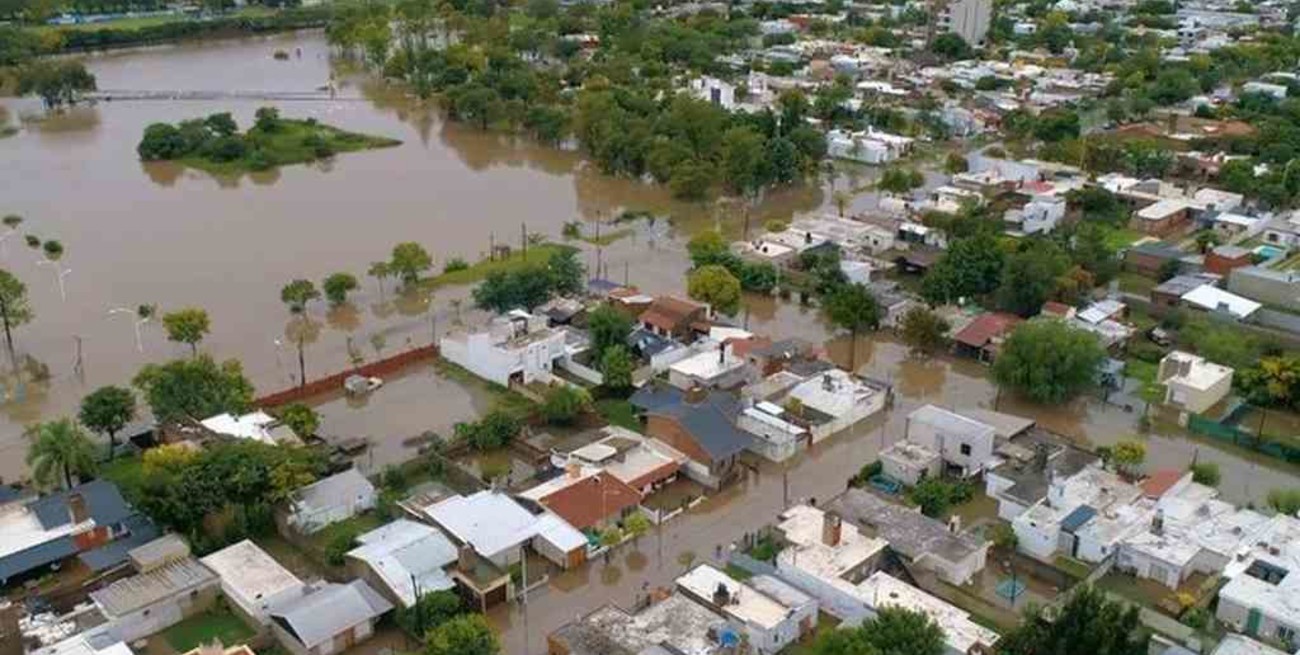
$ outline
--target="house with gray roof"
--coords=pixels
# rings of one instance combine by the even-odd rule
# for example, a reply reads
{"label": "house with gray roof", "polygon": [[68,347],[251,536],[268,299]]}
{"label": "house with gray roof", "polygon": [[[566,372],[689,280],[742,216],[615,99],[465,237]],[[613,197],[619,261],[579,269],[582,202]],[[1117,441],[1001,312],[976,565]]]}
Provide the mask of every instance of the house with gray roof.
{"label": "house with gray roof", "polygon": [[90,598],[109,624],[108,632],[121,641],[130,642],[159,632],[212,607],[220,592],[220,578],[196,559],[188,556],[181,559],[172,560],[153,569],[115,582],[90,594]]}
{"label": "house with gray roof", "polygon": [[292,500],[288,523],[301,532],[308,534],[316,532],[333,523],[345,520],[374,508],[377,500],[377,493],[373,485],[354,467],[319,480],[296,491]]}
{"label": "house with gray roof", "polygon": [[378,591],[397,604],[409,608],[425,593],[453,589],[456,585],[446,570],[458,562],[458,548],[450,539],[437,529],[425,524],[405,519],[400,519],[356,537],[360,545],[347,553],[348,568],[354,575],[371,583]]}
{"label": "house with gray roof", "polygon": [[1073,476],[1099,460],[1092,453],[1064,442],[1039,429],[1031,429],[1020,434],[1013,440],[999,445],[996,450],[998,462],[985,472],[985,494],[998,501],[998,517],[1010,522],[1046,498],[1052,478]]}
{"label": "house with gray roof", "polygon": [[270,614],[273,634],[282,646],[295,655],[329,655],[347,650],[371,637],[376,622],[394,606],[361,579],[345,584],[328,583],[308,594],[273,609]]}
{"label": "house with gray roof", "polygon": [[959,532],[960,524],[947,524],[923,515],[918,510],[889,502],[861,489],[850,489],[829,504],[829,511],[858,526],[865,535],[882,539],[888,543],[888,548],[912,567],[932,571],[942,580],[955,585],[965,585],[985,566],[989,542],[969,534]]}
{"label": "house with gray roof", "polygon": [[689,458],[684,468],[687,476],[703,485],[717,489],[737,475],[736,458],[753,444],[753,437],[737,427],[737,419],[741,411],[740,400],[732,393],[699,389],[681,390],[666,385],[650,384],[637,391],[630,400],[642,418],[646,434],[663,442],[683,453]]}
{"label": "house with gray roof", "polygon": [[157,537],[158,531],[151,521],[128,504],[114,483],[96,480],[35,499],[12,498],[0,516],[0,585],[7,585],[40,575],[68,559],[77,557],[94,572],[102,572],[126,564],[129,550]]}

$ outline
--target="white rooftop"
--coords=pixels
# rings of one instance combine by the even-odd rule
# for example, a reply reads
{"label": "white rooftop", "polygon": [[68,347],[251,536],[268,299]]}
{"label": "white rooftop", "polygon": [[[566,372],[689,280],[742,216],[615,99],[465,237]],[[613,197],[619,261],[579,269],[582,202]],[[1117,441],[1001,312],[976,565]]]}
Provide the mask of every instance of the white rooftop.
{"label": "white rooftop", "polygon": [[[1300,519],[1280,514],[1270,518],[1258,528],[1225,569],[1224,575],[1231,579],[1220,591],[1220,596],[1245,607],[1256,608],[1277,622],[1289,625],[1300,625]],[[1263,566],[1279,577],[1272,580],[1262,579],[1259,570]]]}
{"label": "white rooftop", "polygon": [[440,531],[428,525],[405,519],[400,519],[358,536],[359,547],[348,552],[347,556],[366,562],[385,584],[399,599],[404,607],[414,606],[418,595],[428,592],[452,589],[455,585],[444,569],[458,559],[457,547]]}
{"label": "white rooftop", "polygon": [[537,518],[507,495],[489,490],[484,490],[469,496],[456,495],[425,508],[425,513],[436,523],[441,526],[459,541],[471,544],[480,555],[490,558],[508,549],[517,547],[537,534]]}
{"label": "white rooftop", "polygon": [[840,580],[846,574],[882,552],[888,544],[884,540],[863,535],[856,526],[848,522],[841,523],[841,534],[839,543],[834,546],[827,545],[822,539],[824,515],[822,510],[806,505],[798,505],[785,512],[778,527],[792,545],[778,553],[778,562],[788,566],[799,568],[825,580]]}
{"label": "white rooftop", "polygon": [[1252,315],[1262,307],[1261,303],[1242,297],[1219,288],[1211,284],[1204,284],[1180,296],[1181,300],[1210,311],[1224,311],[1239,319],[1243,319]]}
{"label": "white rooftop", "polygon": [[79,524],[68,522],[50,529],[44,527],[36,514],[24,506],[12,508],[0,513],[0,553],[0,557],[5,557],[78,531],[91,525],[95,522],[89,519]]}
{"label": "white rooftop", "polygon": [[736,357],[732,354],[731,348],[726,348],[722,357],[720,357],[717,349],[710,349],[675,363],[669,367],[670,371],[701,380],[711,380],[745,366],[745,359]]}
{"label": "white rooftop", "polygon": [[133,651],[122,641],[113,639],[110,635],[106,633],[91,635],[83,632],[47,647],[32,651],[33,655],[133,655]]}
{"label": "white rooftop", "polygon": [[1135,215],[1142,220],[1153,221],[1159,220],[1184,210],[1188,208],[1188,204],[1185,200],[1177,199],[1162,199],[1138,211]]}
{"label": "white rooftop", "polygon": [[276,419],[263,411],[259,410],[236,417],[229,413],[220,414],[201,421],[202,426],[215,433],[226,435],[242,439],[251,439],[270,444],[275,442],[271,435],[270,426],[275,423]]}
{"label": "white rooftop", "polygon": [[878,571],[856,587],[856,593],[872,611],[894,606],[927,615],[944,631],[947,643],[952,651],[964,653],[971,652],[971,648],[978,644],[987,649],[996,643],[1000,635],[972,621],[968,613],[942,600],[897,579],[882,571]]}
{"label": "white rooftop", "polygon": [[251,599],[271,598],[287,590],[305,585],[300,580],[267,553],[250,540],[245,540],[203,557],[200,561],[211,569],[221,578],[223,585],[233,588],[246,598]]}
{"label": "white rooftop", "polygon": [[1232,368],[1211,362],[1199,356],[1180,351],[1174,351],[1166,355],[1166,359],[1183,360],[1190,362],[1190,366],[1185,374],[1176,374],[1166,378],[1163,382],[1175,381],[1186,386],[1202,390],[1208,389],[1219,383],[1224,377],[1232,376],[1234,371]]}
{"label": "white rooftop", "polygon": [[1244,636],[1230,633],[1224,636],[1211,655],[1289,655],[1282,651]]}
{"label": "white rooftop", "polygon": [[831,369],[808,380],[792,389],[789,396],[798,399],[803,406],[837,418],[848,414],[860,404],[869,402],[879,392],[841,369]]}
{"label": "white rooftop", "polygon": [[740,621],[766,629],[772,629],[776,627],[791,614],[792,609],[732,578],[725,573],[707,564],[703,564],[679,577],[676,581],[678,586],[700,599],[712,599],[716,590],[720,587],[726,587],[729,596],[728,603],[722,607],[722,611]]}

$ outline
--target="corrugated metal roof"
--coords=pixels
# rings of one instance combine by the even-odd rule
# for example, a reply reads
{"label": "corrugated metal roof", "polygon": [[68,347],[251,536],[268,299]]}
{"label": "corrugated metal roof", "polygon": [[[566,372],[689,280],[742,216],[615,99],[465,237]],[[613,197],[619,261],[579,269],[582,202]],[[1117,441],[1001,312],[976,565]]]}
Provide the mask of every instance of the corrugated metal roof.
{"label": "corrugated metal roof", "polygon": [[1097,514],[1096,508],[1086,505],[1081,505],[1069,513],[1061,522],[1061,529],[1066,532],[1075,532]]}
{"label": "corrugated metal roof", "polygon": [[376,618],[392,609],[392,605],[362,580],[355,580],[347,584],[328,584],[314,592],[290,602],[272,611],[271,617],[304,645],[308,650],[333,638],[344,630]]}
{"label": "corrugated metal roof", "polygon": [[153,571],[117,581],[109,586],[91,593],[90,596],[108,618],[120,617],[168,598],[181,595],[209,585],[216,585],[219,580],[213,572],[196,559],[186,558],[166,565]]}

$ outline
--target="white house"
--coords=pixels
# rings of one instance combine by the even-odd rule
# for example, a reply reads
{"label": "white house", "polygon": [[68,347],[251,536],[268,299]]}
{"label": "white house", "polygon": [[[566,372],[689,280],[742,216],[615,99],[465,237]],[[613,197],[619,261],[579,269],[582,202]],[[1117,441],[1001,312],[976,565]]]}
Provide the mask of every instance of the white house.
{"label": "white house", "polygon": [[976,652],[990,652],[1001,635],[972,621],[969,613],[881,571],[877,572],[856,587],[857,594],[874,614],[884,608],[899,608],[926,615],[943,631],[946,645],[945,655],[966,655]]}
{"label": "white house", "polygon": [[1035,195],[1028,204],[1020,208],[1008,210],[1004,215],[1004,221],[1007,225],[1008,232],[1014,235],[1050,234],[1064,217],[1066,210],[1066,202],[1064,198],[1056,195]]}
{"label": "white house", "polygon": [[745,359],[735,355],[732,347],[723,341],[712,348],[672,364],[668,367],[669,383],[681,390],[688,390],[694,387],[715,388],[725,388],[742,382],[745,374]]}
{"label": "white house", "polygon": [[1219,620],[1248,635],[1292,649],[1300,638],[1300,519],[1284,515],[1276,515],[1267,521],[1233,558],[1223,572],[1230,581],[1220,591],[1216,615]]}
{"label": "white house", "polygon": [[245,619],[253,623],[268,625],[270,608],[304,596],[308,586],[250,540],[245,540],[203,557],[201,561],[219,577],[222,593]]}
{"label": "white house", "polygon": [[249,439],[272,445],[284,443],[300,443],[298,437],[289,428],[274,417],[260,410],[237,416],[227,413],[223,413],[205,419],[200,422],[203,427],[215,434],[241,439]]}
{"label": "white house", "polygon": [[996,432],[994,427],[934,405],[925,405],[909,414],[905,427],[904,439],[939,454],[944,465],[953,473],[961,477],[968,477],[979,474],[992,463]]}
{"label": "white house", "polygon": [[1238,320],[1245,320],[1249,318],[1262,308],[1262,304],[1221,289],[1211,284],[1203,284],[1183,294],[1180,299],[1183,303],[1208,312],[1222,314]]}
{"label": "white house", "polygon": [[571,356],[566,341],[567,330],[547,326],[547,318],[530,314],[521,310],[513,310],[505,315],[495,318],[487,330],[473,333],[454,333],[443,337],[438,343],[443,357],[483,378],[504,386],[514,383],[527,384],[535,381],[546,383],[551,381],[553,369],[558,361]]}
{"label": "white house", "polygon": [[851,132],[840,130],[831,130],[826,135],[827,151],[830,156],[841,159],[847,159],[868,164],[882,164],[897,160],[911,152],[914,140],[910,138],[878,131],[871,127],[867,131]]}
{"label": "white house", "polygon": [[798,452],[802,444],[808,443],[812,438],[806,427],[793,422],[787,410],[770,402],[763,401],[742,409],[737,418],[737,428],[755,436],[750,448],[759,455],[772,461],[779,462],[788,459]]}
{"label": "white house", "polygon": [[328,583],[314,589],[308,594],[278,606],[271,611],[273,634],[281,646],[294,655],[328,655],[345,651],[373,636],[375,623],[394,606],[362,580],[354,580],[346,584]]}
{"label": "white house", "polygon": [[852,375],[839,369],[830,369],[794,387],[787,396],[787,408],[791,399],[797,400],[803,415],[798,417],[808,422],[813,444],[842,431],[884,409],[889,397],[889,390]]}
{"label": "white house", "polygon": [[153,569],[115,582],[90,593],[90,598],[107,621],[107,633],[117,640],[131,642],[159,632],[210,608],[216,599],[219,581],[214,573],[192,556],[181,559],[168,561]]}
{"label": "white house", "polygon": [[783,593],[770,595],[746,583],[737,581],[722,571],[707,564],[703,564],[677,578],[676,583],[679,590],[697,602],[712,609],[742,627],[747,636],[752,652],[773,655],[814,630],[817,620],[818,605],[815,599],[771,577],[767,577],[769,588],[784,585]]}
{"label": "white house", "polygon": [[1191,413],[1202,413],[1223,399],[1231,391],[1234,369],[1216,364],[1196,355],[1180,351],[1172,351],[1161,360],[1157,373],[1157,382],[1166,385],[1165,403]]}
{"label": "white house", "polygon": [[852,487],[829,503],[827,510],[858,526],[865,533],[887,541],[892,553],[915,570],[933,571],[941,580],[957,586],[968,584],[985,567],[990,542],[975,534],[960,531],[960,518],[950,519],[947,523],[922,515],[919,510],[887,501],[872,493]]}
{"label": "white house", "polygon": [[1074,533],[1095,514],[1109,512],[1111,508],[1134,504],[1143,494],[1137,486],[1127,483],[1117,475],[1096,465],[1090,465],[1064,480],[1050,475],[1046,497],[1014,518],[1012,524],[1020,551],[1044,561],[1051,561],[1057,552],[1073,555],[1078,555]]}
{"label": "white house", "polygon": [[864,535],[855,525],[844,523],[839,516],[808,505],[798,505],[781,514],[777,529],[787,544],[777,555],[777,567],[779,576],[816,598],[824,611],[851,625],[855,625],[868,618],[869,614],[855,593],[856,585],[875,571],[888,545],[884,540]]}
{"label": "white house", "polygon": [[1268,520],[1254,510],[1240,510],[1228,503],[1212,498],[1213,492],[1201,484],[1188,487],[1189,493],[1172,494],[1158,501],[1149,522],[1140,533],[1128,537],[1120,543],[1116,563],[1116,568],[1176,589],[1193,573],[1213,575],[1223,570]]}
{"label": "white house", "polygon": [[459,544],[471,546],[476,553],[504,570],[519,561],[525,545],[532,545],[537,552],[561,567],[568,568],[571,561],[585,557],[586,540],[581,533],[558,517],[548,512],[533,514],[505,493],[491,490],[484,490],[469,496],[454,495],[421,509],[423,514]]}
{"label": "white house", "polygon": [[911,441],[901,440],[880,453],[883,474],[909,486],[915,486],[925,479],[941,475],[943,463],[939,454],[925,447]]}
{"label": "white house", "polygon": [[355,468],[351,468],[296,490],[290,503],[289,524],[305,534],[315,533],[333,523],[345,520],[374,508],[377,500],[377,493],[371,482]]}

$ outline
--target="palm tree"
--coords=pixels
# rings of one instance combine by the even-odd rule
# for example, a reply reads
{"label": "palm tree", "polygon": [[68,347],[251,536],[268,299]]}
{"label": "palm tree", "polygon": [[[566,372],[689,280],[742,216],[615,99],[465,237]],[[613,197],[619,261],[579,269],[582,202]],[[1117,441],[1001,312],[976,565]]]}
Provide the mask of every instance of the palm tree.
{"label": "palm tree", "polygon": [[74,475],[79,478],[94,474],[97,469],[94,445],[83,430],[69,419],[65,418],[36,425],[27,434],[32,440],[26,459],[36,483],[43,487],[56,486],[60,480],[66,488],[72,488]]}
{"label": "palm tree", "polygon": [[379,284],[381,299],[384,294],[384,280],[392,274],[391,266],[388,262],[380,261],[371,264],[368,270],[368,275],[375,278]]}
{"label": "palm tree", "polygon": [[310,302],[319,298],[321,294],[310,280],[296,279],[283,287],[281,293],[282,302],[286,305],[292,316],[296,318],[298,323],[295,338],[297,344],[298,358],[300,369],[300,387],[305,386],[305,366],[304,343],[307,337],[309,319],[306,315],[307,306]]}

